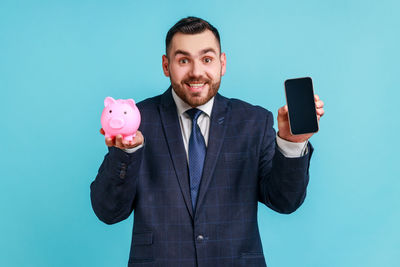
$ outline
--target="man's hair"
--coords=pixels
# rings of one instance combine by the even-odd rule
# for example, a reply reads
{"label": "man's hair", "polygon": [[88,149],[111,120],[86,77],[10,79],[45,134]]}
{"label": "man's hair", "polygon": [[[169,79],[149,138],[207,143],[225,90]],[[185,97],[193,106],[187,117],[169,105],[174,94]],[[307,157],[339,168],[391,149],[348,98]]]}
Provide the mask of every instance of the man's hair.
{"label": "man's hair", "polygon": [[220,51],[221,52],[220,36],[217,29],[208,22],[200,18],[199,18],[191,16],[190,17],[184,18],[180,20],[172,27],[170,29],[167,34],[166,39],[166,53],[168,57],[168,49],[169,51],[171,41],[174,35],[179,32],[185,34],[196,34],[204,32],[205,30],[209,30],[213,33],[216,38],[217,39]]}

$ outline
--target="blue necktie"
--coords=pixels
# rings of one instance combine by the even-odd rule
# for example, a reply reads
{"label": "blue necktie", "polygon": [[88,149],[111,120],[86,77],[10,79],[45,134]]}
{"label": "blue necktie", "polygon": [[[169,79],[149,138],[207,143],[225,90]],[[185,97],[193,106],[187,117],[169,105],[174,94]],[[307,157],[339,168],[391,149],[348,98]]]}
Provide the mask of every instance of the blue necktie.
{"label": "blue necktie", "polygon": [[205,143],[204,138],[197,123],[198,118],[202,112],[201,110],[194,108],[185,112],[192,118],[192,129],[189,141],[189,146],[188,150],[189,158],[189,166],[190,186],[193,211],[195,211],[196,204],[199,187],[203,170],[203,168],[206,152],[206,147]]}

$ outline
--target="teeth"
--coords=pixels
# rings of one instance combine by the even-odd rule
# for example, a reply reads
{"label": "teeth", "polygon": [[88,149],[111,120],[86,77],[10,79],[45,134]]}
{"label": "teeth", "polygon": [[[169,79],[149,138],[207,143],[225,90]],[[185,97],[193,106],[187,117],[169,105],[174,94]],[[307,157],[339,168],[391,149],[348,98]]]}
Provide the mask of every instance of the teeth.
{"label": "teeth", "polygon": [[192,87],[201,87],[205,84],[204,83],[202,84],[189,84],[191,88]]}

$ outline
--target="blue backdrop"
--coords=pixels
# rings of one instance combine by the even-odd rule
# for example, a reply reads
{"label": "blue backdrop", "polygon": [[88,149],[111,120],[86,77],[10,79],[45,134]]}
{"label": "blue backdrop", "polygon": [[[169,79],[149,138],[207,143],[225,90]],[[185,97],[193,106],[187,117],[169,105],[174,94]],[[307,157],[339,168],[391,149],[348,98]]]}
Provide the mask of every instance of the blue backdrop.
{"label": "blue backdrop", "polygon": [[204,17],[220,30],[223,50],[227,55],[227,72],[222,81],[220,92],[225,96],[239,98],[267,108],[277,115],[277,109],[285,103],[283,83],[286,78],[313,76],[315,90],[325,102],[325,115],[320,122],[320,132],[310,140],[316,148],[311,164],[311,178],[305,203],[292,215],[281,215],[259,205],[259,221],[264,251],[268,265],[272,267],[313,266],[400,266],[400,224],[399,125],[397,104],[399,100],[400,25],[398,1],[349,0],[311,1],[102,1],[95,0],[63,1],[35,1],[1,0],[0,5],[0,90],[1,94],[0,161],[0,266],[14,267],[37,266],[127,266],[133,216],[121,223],[110,226],[101,223],[92,211],[88,189],[107,150],[99,130],[104,97],[133,98],[137,101],[162,93],[169,86],[169,79],[163,76],[161,62],[166,32],[178,19],[190,15]]}

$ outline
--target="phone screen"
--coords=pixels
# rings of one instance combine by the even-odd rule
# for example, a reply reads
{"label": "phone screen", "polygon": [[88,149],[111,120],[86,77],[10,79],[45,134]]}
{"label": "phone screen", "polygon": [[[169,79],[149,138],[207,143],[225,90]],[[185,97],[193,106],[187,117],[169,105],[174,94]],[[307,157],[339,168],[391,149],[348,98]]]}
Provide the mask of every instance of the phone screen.
{"label": "phone screen", "polygon": [[288,107],[289,121],[291,131],[293,135],[304,134],[309,133],[313,133],[318,131],[318,124],[315,105],[313,88],[312,79],[308,77],[303,78],[289,79],[285,81],[285,90],[287,103]]}

